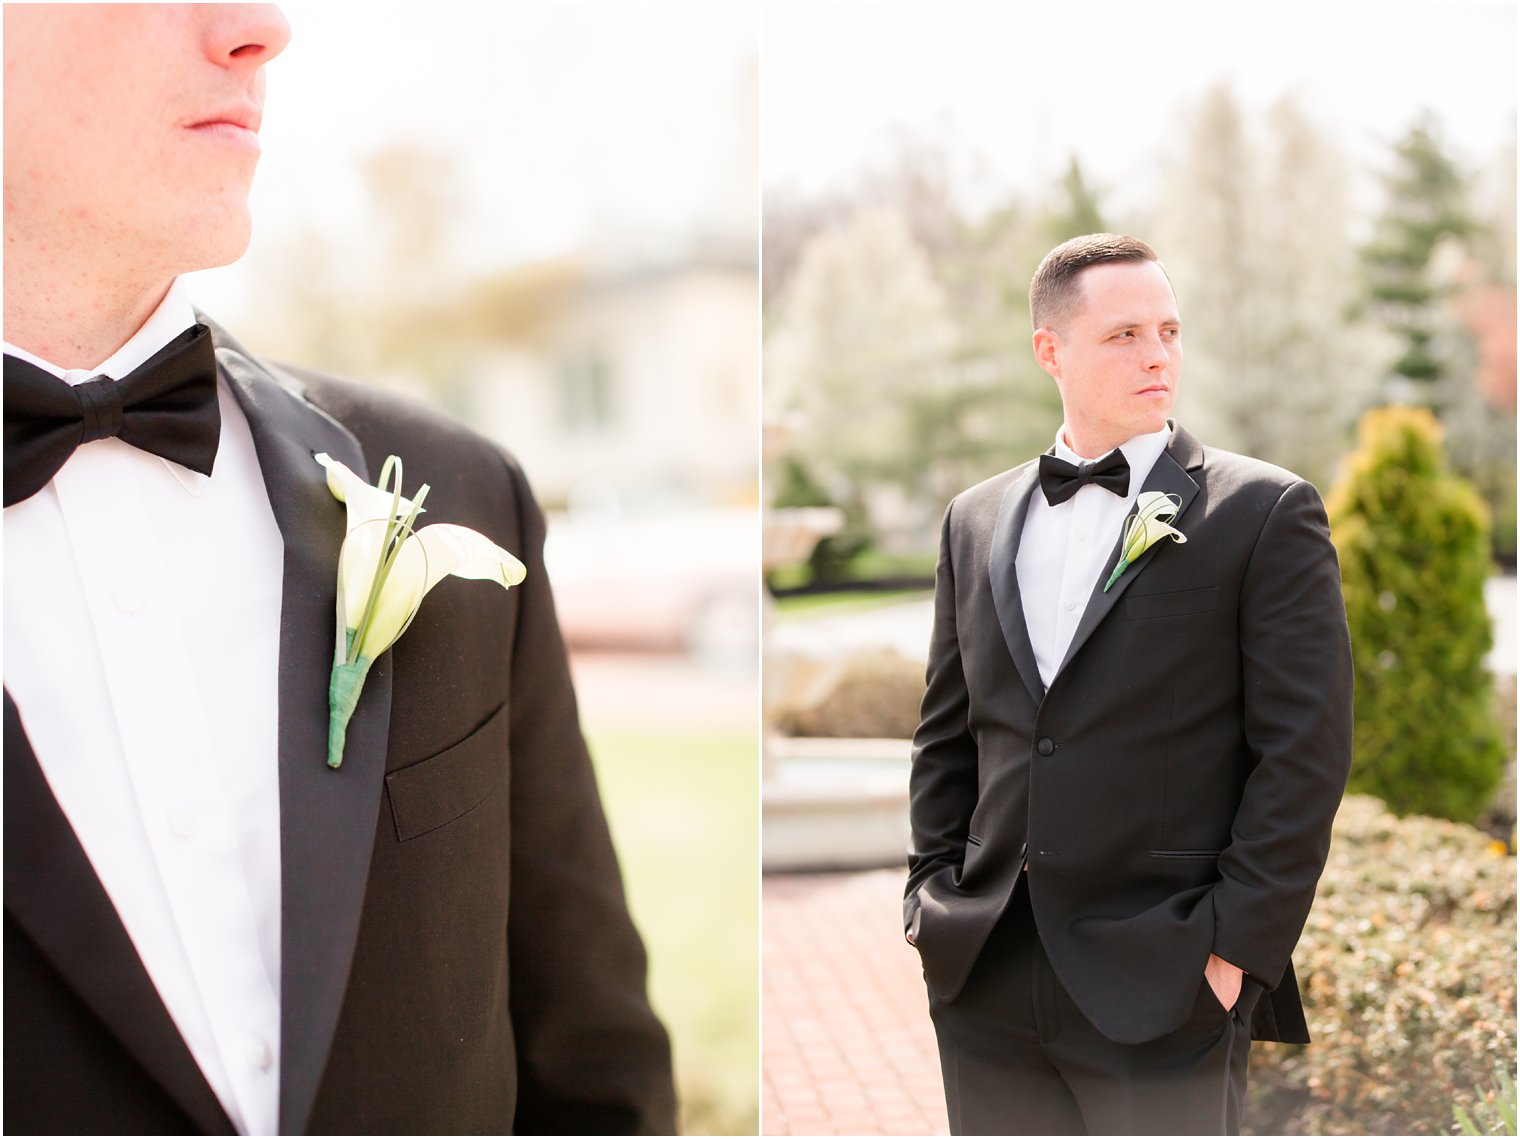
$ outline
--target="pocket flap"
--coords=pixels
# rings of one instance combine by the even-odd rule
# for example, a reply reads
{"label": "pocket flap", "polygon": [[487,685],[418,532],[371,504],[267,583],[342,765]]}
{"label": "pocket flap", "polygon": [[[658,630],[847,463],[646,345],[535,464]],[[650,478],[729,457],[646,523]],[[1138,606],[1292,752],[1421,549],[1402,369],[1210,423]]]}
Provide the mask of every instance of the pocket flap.
{"label": "pocket flap", "polygon": [[1131,589],[1122,599],[1126,619],[1145,619],[1184,616],[1190,614],[1209,612],[1218,608],[1220,603],[1220,587],[1207,587],[1198,589],[1150,594],[1137,594]]}
{"label": "pocket flap", "polygon": [[440,753],[387,774],[385,779],[388,797],[399,842],[406,841],[436,829],[459,818],[484,802],[505,780],[509,734],[509,719],[505,701],[473,733]]}

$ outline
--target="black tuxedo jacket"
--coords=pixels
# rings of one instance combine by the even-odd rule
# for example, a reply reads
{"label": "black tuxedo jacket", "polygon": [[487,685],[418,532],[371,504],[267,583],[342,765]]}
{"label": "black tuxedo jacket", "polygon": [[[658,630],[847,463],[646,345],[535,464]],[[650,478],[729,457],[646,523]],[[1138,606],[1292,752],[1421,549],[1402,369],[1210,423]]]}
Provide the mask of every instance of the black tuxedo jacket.
{"label": "black tuxedo jacket", "polygon": [[1320,498],[1311,485],[1266,463],[1212,449],[1178,429],[1143,487],[1176,495],[1185,545],[1163,540],[1141,556],[1106,594],[1100,590],[1118,556],[1119,534],[1060,670],[1045,690],[1026,628],[1014,563],[1031,494],[1038,493],[1037,463],[1029,462],[958,495],[944,517],[926,695],[914,746],[910,793],[912,833],[904,920],[921,953],[927,981],[940,999],[954,1000],[1024,870],[1039,933],[1058,976],[1082,1011],[1106,1035],[1125,1044],[1154,1039],[1181,1026],[1192,1009],[1210,951],[1239,966],[1272,994],[1258,1003],[1252,1031],[1258,1039],[1308,1040],[1290,960],[1327,855],[1331,823],[1348,776],[1352,709],[1350,648],[1337,564]]}
{"label": "black tuxedo jacket", "polygon": [[[285,550],[279,688],[279,770],[283,907],[281,1133],[672,1133],[675,1124],[668,1040],[646,1001],[643,948],[629,917],[586,749],[541,555],[544,523],[518,467],[500,451],[443,416],[356,384],[272,369],[213,327],[219,365],[246,413]],[[5,1121],[7,1132],[227,1132],[231,1126],[175,1028],[37,765],[16,706],[4,697]],[[477,529],[525,561],[528,578],[510,591],[449,577],[432,591],[406,635],[371,668],[338,771],[325,765],[337,563],[346,518],[313,454],[324,451],[373,479],[387,454],[401,454],[410,486],[431,483],[426,522],[451,521]]]}

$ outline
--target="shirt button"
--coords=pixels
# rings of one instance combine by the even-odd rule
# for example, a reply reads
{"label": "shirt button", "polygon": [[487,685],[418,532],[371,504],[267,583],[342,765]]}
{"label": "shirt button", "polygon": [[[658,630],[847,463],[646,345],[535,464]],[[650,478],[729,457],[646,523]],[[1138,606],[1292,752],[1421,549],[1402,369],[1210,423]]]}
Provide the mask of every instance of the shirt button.
{"label": "shirt button", "polygon": [[187,840],[195,834],[195,818],[194,813],[189,807],[178,807],[171,810],[168,815],[168,826],[171,833],[178,839]]}
{"label": "shirt button", "polygon": [[1068,600],[1064,602],[1063,607],[1066,611],[1073,611],[1076,607],[1076,600]]}
{"label": "shirt button", "polygon": [[116,607],[121,613],[128,615],[136,615],[142,613],[147,607],[147,600],[143,593],[129,589],[121,589],[114,594],[113,600]]}
{"label": "shirt button", "polygon": [[268,1044],[260,1037],[256,1035],[250,1035],[245,1042],[246,1054],[249,1061],[258,1071],[268,1071],[272,1064],[272,1052]]}
{"label": "shirt button", "polygon": [[1089,535],[1085,532],[1081,532],[1076,535],[1076,540],[1079,542],[1085,542]]}

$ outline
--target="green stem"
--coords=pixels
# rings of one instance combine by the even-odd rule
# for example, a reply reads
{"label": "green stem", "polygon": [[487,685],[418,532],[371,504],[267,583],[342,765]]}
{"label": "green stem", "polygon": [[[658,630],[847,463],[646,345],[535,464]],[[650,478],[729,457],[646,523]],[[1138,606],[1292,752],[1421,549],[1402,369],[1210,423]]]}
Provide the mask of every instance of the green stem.
{"label": "green stem", "polygon": [[331,675],[329,693],[330,718],[328,748],[328,766],[337,770],[342,761],[347,728],[356,706],[371,662],[362,656],[356,661],[335,663]]}

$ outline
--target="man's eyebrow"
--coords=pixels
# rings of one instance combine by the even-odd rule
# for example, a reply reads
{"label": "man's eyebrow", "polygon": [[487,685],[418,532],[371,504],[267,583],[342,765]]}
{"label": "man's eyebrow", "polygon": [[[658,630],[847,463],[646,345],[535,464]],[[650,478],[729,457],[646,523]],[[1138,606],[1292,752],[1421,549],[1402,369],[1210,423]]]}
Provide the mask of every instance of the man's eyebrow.
{"label": "man's eyebrow", "polygon": [[1142,319],[1126,318],[1117,318],[1105,327],[1105,334],[1110,335],[1119,332],[1144,326],[1151,323],[1155,323],[1162,326],[1180,327],[1182,322],[1178,316],[1173,315],[1154,321]]}

